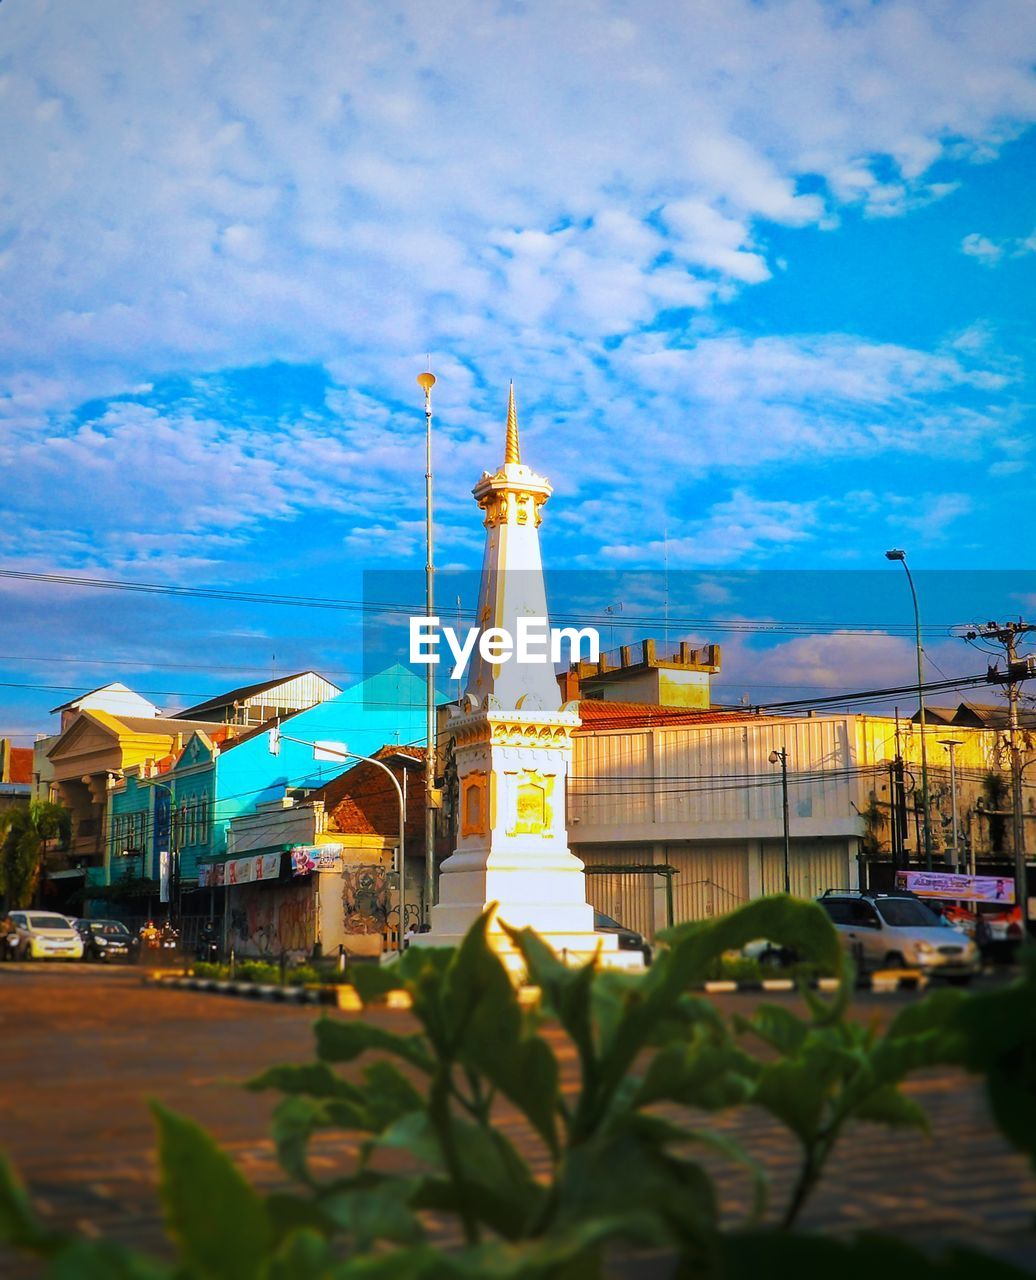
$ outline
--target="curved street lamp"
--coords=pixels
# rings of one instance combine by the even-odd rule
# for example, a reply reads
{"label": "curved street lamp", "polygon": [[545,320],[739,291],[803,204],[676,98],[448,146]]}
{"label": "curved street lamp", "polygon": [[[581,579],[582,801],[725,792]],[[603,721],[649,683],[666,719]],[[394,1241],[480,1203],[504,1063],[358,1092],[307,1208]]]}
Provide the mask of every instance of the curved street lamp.
{"label": "curved street lamp", "polygon": [[399,882],[399,908],[400,916],[397,949],[403,951],[403,937],[406,926],[405,871],[405,834],[406,804],[405,787],[406,777],[405,766],[402,772],[403,782],[402,787],[394,773],[383,760],[349,750],[345,744],[305,740],[283,733],[278,724],[267,732],[270,754],[279,754],[279,745],[282,740],[313,748],[314,759],[350,759],[374,765],[387,775],[396,792],[399,806],[399,851],[398,860]]}
{"label": "curved street lamp", "polygon": [[906,551],[894,548],[885,552],[887,560],[900,562],[905,570],[912,598],[915,618],[917,678],[921,740],[921,799],[923,815],[924,848],[926,869],[932,870],[932,837],[929,806],[929,786],[927,762],[926,717],[924,694],[922,632],[918,601],[912,577],[906,559]]}

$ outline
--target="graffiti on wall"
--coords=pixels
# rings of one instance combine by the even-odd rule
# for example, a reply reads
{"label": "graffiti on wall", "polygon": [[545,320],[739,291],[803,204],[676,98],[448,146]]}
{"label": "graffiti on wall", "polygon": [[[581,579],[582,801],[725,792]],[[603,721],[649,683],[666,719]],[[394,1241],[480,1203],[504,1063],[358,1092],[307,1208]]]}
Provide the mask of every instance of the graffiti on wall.
{"label": "graffiti on wall", "polygon": [[231,908],[229,942],[239,953],[263,956],[278,956],[283,952],[310,952],[314,944],[316,925],[316,909],[315,898],[308,884],[282,888],[274,892],[257,887],[240,891],[239,905]]}
{"label": "graffiti on wall", "polygon": [[[342,883],[343,924],[346,934],[381,934],[387,937],[399,934],[398,873],[378,865],[343,868]],[[407,901],[405,928],[419,925],[421,921],[420,903]]]}
{"label": "graffiti on wall", "polygon": [[383,934],[387,930],[391,907],[389,895],[390,872],[379,866],[362,866],[343,869],[342,876],[342,892],[343,920],[345,932],[355,934]]}

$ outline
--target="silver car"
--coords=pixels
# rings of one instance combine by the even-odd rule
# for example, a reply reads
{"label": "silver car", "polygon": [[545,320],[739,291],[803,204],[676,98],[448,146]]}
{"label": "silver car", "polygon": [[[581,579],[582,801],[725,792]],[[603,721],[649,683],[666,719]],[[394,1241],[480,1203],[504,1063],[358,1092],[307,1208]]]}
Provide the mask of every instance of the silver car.
{"label": "silver car", "polygon": [[910,967],[920,969],[928,975],[940,975],[963,983],[980,970],[980,953],[974,942],[933,912],[919,899],[909,894],[860,893],[847,891],[828,891],[817,901],[831,918],[843,944],[850,952],[861,970]]}
{"label": "silver car", "polygon": [[66,917],[56,913],[27,909],[8,912],[8,919],[13,927],[6,940],[14,958],[22,960],[54,958],[80,960],[83,955],[83,940]]}

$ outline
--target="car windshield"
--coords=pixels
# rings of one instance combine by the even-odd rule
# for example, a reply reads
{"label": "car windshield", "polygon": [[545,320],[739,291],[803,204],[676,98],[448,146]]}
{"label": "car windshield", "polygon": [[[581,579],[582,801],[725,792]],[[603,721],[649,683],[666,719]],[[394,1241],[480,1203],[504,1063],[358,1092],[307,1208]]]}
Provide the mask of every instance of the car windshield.
{"label": "car windshield", "polygon": [[908,898],[881,899],[875,904],[885,922],[892,927],[920,927],[929,928],[945,926],[945,922],[920,901]]}
{"label": "car windshield", "polygon": [[117,921],[99,921],[92,926],[95,932],[111,937],[121,937],[129,934],[129,930],[124,923]]}
{"label": "car windshield", "polygon": [[55,914],[31,913],[27,918],[28,927],[32,929],[72,932],[72,926],[65,917]]}
{"label": "car windshield", "polygon": [[595,912],[594,923],[594,928],[605,928],[624,929],[625,927],[609,916],[601,912]]}

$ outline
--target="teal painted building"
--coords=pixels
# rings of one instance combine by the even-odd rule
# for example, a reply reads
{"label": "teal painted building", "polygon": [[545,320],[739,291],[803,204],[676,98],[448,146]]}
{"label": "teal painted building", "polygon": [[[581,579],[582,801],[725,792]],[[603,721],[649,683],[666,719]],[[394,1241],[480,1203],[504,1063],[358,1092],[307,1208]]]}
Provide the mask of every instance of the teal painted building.
{"label": "teal painted building", "polygon": [[170,768],[153,777],[132,772],[110,792],[108,839],[104,881],[108,886],[143,889],[159,875],[159,852],[178,849],[181,881],[187,886],[196,881],[198,862],[223,857],[230,820],[255,809],[258,804],[281,797],[290,788],[317,788],[345,771],[348,761],[315,761],[311,742],[335,742],[360,755],[371,755],[384,745],[425,743],[425,680],[398,664],[321,703],[282,719],[279,754],[271,754],[267,729],[233,730],[214,724],[211,733],[195,730]]}

